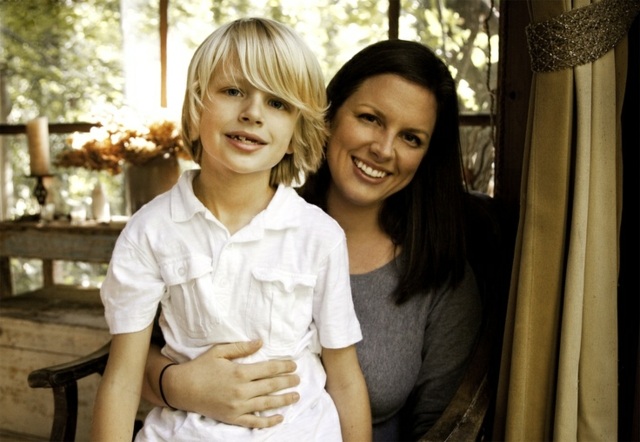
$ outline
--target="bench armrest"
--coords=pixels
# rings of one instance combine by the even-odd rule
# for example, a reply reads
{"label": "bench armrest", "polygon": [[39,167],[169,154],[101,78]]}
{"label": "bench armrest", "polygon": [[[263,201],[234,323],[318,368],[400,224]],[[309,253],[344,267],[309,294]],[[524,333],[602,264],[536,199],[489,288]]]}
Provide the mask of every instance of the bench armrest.
{"label": "bench armrest", "polygon": [[93,374],[103,374],[108,359],[110,346],[110,342],[93,353],[70,362],[35,370],[28,375],[28,382],[31,388],[51,388],[54,396],[54,416],[50,438],[51,441],[74,441],[76,432],[78,405],[78,394],[77,381]]}
{"label": "bench armrest", "polygon": [[110,342],[99,349],[90,354],[69,362],[35,370],[29,374],[28,380],[30,387],[35,388],[45,388],[64,387],[95,373],[102,375],[106,366],[110,347]]}

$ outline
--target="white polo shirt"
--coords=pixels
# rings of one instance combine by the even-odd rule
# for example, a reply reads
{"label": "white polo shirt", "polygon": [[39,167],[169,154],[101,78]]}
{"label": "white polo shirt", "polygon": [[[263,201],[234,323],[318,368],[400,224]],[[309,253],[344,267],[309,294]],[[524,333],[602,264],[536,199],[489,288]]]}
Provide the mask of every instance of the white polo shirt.
{"label": "white polo shirt", "polygon": [[[162,305],[161,327],[167,343],[162,352],[179,363],[193,359],[215,344],[260,339],[265,343],[262,350],[241,362],[281,358],[296,359],[302,384],[295,389],[300,392],[302,401],[284,410],[286,423],[315,406],[321,396],[328,396],[324,390],[326,376],[319,360],[320,347],[344,348],[362,339],[351,297],[345,234],[337,223],[320,209],[307,203],[290,187],[280,186],[266,209],[260,213],[246,226],[232,235],[204,206],[193,194],[192,181],[199,171],[193,170],[184,173],[174,188],[142,207],[129,221],[118,239],[101,293],[111,334],[141,331],[153,321],[158,305]],[[153,411],[145,423],[145,427],[156,413],[153,426],[180,428],[187,424],[189,413],[166,410]],[[256,433],[268,435],[269,431],[251,430],[225,425],[226,437],[240,438],[245,433],[255,440]],[[210,421],[211,427],[222,424],[195,415],[198,435],[202,421]],[[167,422],[167,413],[176,417],[181,422]],[[213,440],[207,435],[201,435],[204,440]],[[275,426],[272,432],[284,426]]]}

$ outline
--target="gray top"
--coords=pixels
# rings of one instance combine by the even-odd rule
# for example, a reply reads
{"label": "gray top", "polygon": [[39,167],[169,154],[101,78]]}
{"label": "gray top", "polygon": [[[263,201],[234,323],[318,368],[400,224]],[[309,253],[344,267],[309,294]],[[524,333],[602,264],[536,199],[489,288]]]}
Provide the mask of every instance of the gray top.
{"label": "gray top", "polygon": [[363,340],[357,344],[358,357],[367,382],[373,417],[375,441],[387,441],[416,439],[432,426],[449,403],[459,384],[465,369],[482,321],[481,302],[473,273],[468,265],[464,279],[456,289],[440,290],[416,296],[398,307],[391,296],[397,283],[396,260],[370,273],[359,275],[351,275],[351,284],[356,312],[362,328]]}

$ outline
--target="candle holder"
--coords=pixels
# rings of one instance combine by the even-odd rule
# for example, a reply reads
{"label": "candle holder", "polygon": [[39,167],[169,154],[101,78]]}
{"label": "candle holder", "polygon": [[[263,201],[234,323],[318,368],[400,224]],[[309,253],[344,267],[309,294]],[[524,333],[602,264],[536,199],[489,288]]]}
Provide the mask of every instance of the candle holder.
{"label": "candle holder", "polygon": [[[35,186],[33,190],[33,194],[38,202],[40,206],[40,214],[42,214],[46,204],[46,200],[48,193],[46,186],[44,184],[44,178],[54,177],[50,174],[43,174],[41,175],[29,175],[30,178],[35,178],[36,182]],[[41,215],[38,216],[41,218]]]}

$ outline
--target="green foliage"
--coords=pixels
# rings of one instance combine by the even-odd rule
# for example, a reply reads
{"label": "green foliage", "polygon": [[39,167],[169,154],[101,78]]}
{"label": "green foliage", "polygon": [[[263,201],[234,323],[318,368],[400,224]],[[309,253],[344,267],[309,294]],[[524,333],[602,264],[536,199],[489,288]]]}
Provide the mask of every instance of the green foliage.
{"label": "green foliage", "polygon": [[122,66],[120,60],[121,45],[119,0],[0,0],[0,70],[10,102],[3,104],[2,118],[8,121],[22,122],[41,114],[47,116],[50,121],[75,121],[88,118],[97,107],[108,105],[118,107],[123,101]]}

